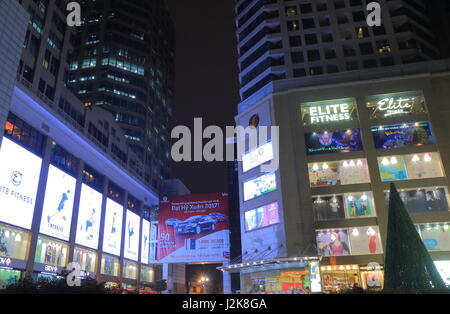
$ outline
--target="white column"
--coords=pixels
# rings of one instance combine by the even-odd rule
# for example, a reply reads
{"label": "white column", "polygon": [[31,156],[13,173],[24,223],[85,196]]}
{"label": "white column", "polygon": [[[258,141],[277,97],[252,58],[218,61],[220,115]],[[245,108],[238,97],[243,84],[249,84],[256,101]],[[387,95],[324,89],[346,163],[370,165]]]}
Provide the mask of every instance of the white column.
{"label": "white column", "polygon": [[[224,271],[222,272],[223,276],[223,294],[230,294],[232,293],[231,288],[231,277],[229,272]],[[222,267],[228,266],[229,263],[228,262],[224,262],[222,266],[224,266]]]}

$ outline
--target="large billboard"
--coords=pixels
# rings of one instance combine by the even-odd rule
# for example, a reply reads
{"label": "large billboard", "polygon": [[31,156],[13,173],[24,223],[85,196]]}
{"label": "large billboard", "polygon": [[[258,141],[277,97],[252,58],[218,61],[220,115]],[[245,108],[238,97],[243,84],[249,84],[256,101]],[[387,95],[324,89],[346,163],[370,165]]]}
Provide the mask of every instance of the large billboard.
{"label": "large billboard", "polygon": [[276,181],[276,177],[275,173],[269,173],[248,181],[244,182],[243,186],[244,194],[244,202],[254,198],[267,194],[276,190],[277,188]]}
{"label": "large billboard", "polygon": [[16,144],[7,138],[3,138],[3,141],[0,152],[0,221],[30,230],[31,229],[37,191],[39,182],[42,160],[37,156]]}
{"label": "large billboard", "polygon": [[78,223],[76,235],[76,243],[96,250],[98,248],[100,229],[100,224],[102,205],[102,196],[103,195],[86,185],[82,184],[78,218]]}
{"label": "large billboard", "polygon": [[140,228],[140,217],[136,214],[129,210],[127,210],[126,215],[126,221],[125,240],[124,257],[135,261],[139,261],[139,250]]}
{"label": "large billboard", "polygon": [[163,197],[160,201],[160,208],[158,226],[158,245],[157,256],[158,262],[165,263],[213,262],[223,262],[229,260],[229,231],[228,196],[226,193],[214,193],[210,194],[205,194]]}
{"label": "large billboard", "polygon": [[117,256],[120,256],[121,243],[122,239],[122,225],[123,213],[124,211],[123,206],[108,198],[107,197],[106,207],[106,211],[104,227],[103,242],[103,251]]}
{"label": "large billboard", "polygon": [[142,221],[142,235],[141,239],[142,243],[141,248],[141,263],[148,264],[149,264],[149,260],[150,254],[149,256],[150,242],[150,222],[144,219]]}
{"label": "large billboard", "polygon": [[40,228],[40,232],[44,234],[68,241],[69,240],[74,200],[76,181],[76,179],[50,164],[48,175],[45,198],[43,208]]}

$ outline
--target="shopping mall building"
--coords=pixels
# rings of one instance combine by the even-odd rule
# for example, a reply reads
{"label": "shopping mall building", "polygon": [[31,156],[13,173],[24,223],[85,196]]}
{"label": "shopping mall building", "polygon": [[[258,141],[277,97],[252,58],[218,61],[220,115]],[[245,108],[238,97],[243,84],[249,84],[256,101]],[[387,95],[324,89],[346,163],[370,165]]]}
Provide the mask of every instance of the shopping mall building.
{"label": "shopping mall building", "polygon": [[[155,245],[156,229],[151,227],[150,214],[153,207],[158,205],[159,193],[144,182],[143,165],[126,144],[124,134],[111,113],[97,107],[87,107],[65,88],[63,77],[68,64],[64,58],[70,49],[69,36],[63,37],[65,42],[57,41],[50,25],[65,18],[63,10],[50,3],[54,18],[46,19],[44,25],[36,13],[45,8],[30,6],[27,13],[17,1],[2,1],[0,12],[2,23],[0,49],[2,56],[0,116],[3,124],[0,154],[0,288],[9,284],[29,273],[34,279],[47,278],[57,278],[71,262],[79,264],[81,279],[95,278],[100,282],[107,282],[107,286],[150,292],[151,285],[160,274],[159,268],[150,264],[154,257],[150,255],[151,247]],[[55,55],[61,57],[61,67],[52,68]]]}
{"label": "shopping mall building", "polygon": [[[243,293],[330,292],[352,287],[355,283],[366,289],[382,288],[388,212],[387,204],[390,182],[395,183],[424,243],[448,284],[450,275],[450,209],[449,204],[450,142],[449,138],[450,60],[442,60],[414,64],[340,73],[332,75],[281,80],[266,85],[257,95],[242,102],[236,120],[239,126],[279,126],[279,142],[272,138],[247,151],[239,168],[242,245],[242,259],[221,270],[241,273],[241,289]],[[272,161],[278,154],[279,143],[279,170],[269,173],[262,173],[259,165]]]}

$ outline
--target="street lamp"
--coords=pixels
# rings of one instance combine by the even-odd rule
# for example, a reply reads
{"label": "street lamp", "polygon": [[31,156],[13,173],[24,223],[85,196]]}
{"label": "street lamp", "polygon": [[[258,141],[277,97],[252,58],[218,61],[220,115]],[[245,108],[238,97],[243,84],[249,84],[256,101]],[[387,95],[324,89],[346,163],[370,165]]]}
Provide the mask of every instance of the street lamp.
{"label": "street lamp", "polygon": [[206,294],[207,286],[205,285],[209,282],[209,278],[207,277],[202,276],[199,280],[200,285],[201,283],[202,290],[202,294]]}

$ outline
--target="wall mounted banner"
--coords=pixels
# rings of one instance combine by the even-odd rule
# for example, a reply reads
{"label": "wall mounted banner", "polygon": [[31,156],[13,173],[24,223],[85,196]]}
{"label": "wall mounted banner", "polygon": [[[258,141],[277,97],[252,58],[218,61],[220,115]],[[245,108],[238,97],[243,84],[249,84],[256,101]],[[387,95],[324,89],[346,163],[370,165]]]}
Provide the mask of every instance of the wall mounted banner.
{"label": "wall mounted banner", "polygon": [[42,163],[42,159],[5,137],[4,136],[0,152],[0,221],[30,230],[31,228],[35,205],[36,196],[38,187]]}
{"label": "wall mounted banner", "polygon": [[269,173],[243,183],[244,197],[244,202],[249,200],[274,191],[277,189],[276,181],[276,177],[275,173]]}
{"label": "wall mounted banner", "polygon": [[45,198],[43,208],[40,228],[40,232],[44,234],[68,241],[69,240],[74,200],[76,181],[76,179],[50,164],[48,175]]}
{"label": "wall mounted banner", "polygon": [[363,149],[360,129],[348,129],[346,130],[340,130],[328,131],[309,133],[305,134],[305,141],[307,150],[307,154],[311,155],[316,154],[359,151]]}
{"label": "wall mounted banner", "polygon": [[356,111],[356,103],[354,99],[348,98],[350,99],[342,99],[338,100],[324,101],[309,103],[301,104],[302,120],[305,125],[327,124],[353,120],[357,118]]}
{"label": "wall mounted banner", "polygon": [[123,206],[107,198],[106,208],[106,212],[104,228],[103,243],[103,251],[117,256],[120,256],[121,243],[122,239],[122,224],[123,215],[124,211]]}
{"label": "wall mounted banner", "polygon": [[213,193],[211,194],[204,194],[163,197],[160,201],[160,207],[158,227],[158,249],[157,258],[160,263],[217,262],[229,261],[229,232],[228,195],[225,193]]}
{"label": "wall mounted banner", "polygon": [[372,127],[371,129],[373,136],[376,149],[387,149],[404,147],[415,146],[421,146],[434,143],[434,139],[431,130],[430,124],[427,122],[420,122],[416,123],[411,123],[399,124],[376,127]]}
{"label": "wall mounted banner", "polygon": [[276,203],[269,204],[249,211],[245,212],[245,231],[251,231],[257,229],[262,228],[273,225],[279,223],[279,211],[278,202],[274,202]]}
{"label": "wall mounted banner", "polygon": [[149,264],[149,260],[150,254],[149,256],[150,244],[150,222],[147,220],[143,219],[142,222],[142,237],[141,242],[142,240],[141,249],[141,263],[148,264]]}
{"label": "wall mounted banner", "polygon": [[384,95],[370,96],[366,98],[366,103],[369,110],[371,119],[376,119],[394,117],[405,115],[422,114],[427,112],[424,97],[422,92],[405,92],[403,93],[388,94]]}
{"label": "wall mounted banner", "polygon": [[124,257],[138,262],[139,256],[139,250],[140,228],[140,217],[136,214],[129,210],[127,210],[126,215],[125,238]]}

